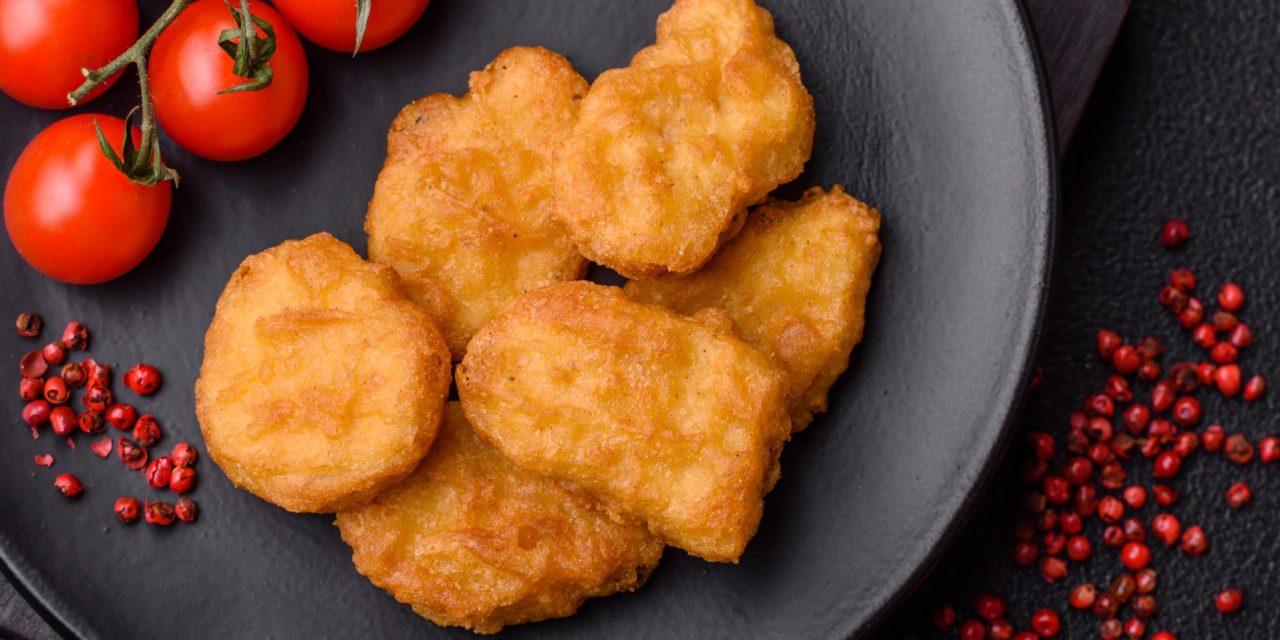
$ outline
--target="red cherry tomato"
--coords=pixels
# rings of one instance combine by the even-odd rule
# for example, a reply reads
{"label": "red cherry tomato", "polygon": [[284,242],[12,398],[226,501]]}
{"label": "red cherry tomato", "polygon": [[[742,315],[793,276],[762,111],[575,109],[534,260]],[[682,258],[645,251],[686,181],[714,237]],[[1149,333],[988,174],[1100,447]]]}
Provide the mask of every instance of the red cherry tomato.
{"label": "red cherry tomato", "polygon": [[[49,109],[69,108],[66,95],[85,81],[80,68],[93,69],[105,65],[132,45],[138,34],[140,13],[134,0],[0,0],[0,90],[17,100],[31,106]],[[93,91],[80,105],[93,99],[119,78],[119,72]]]}
{"label": "red cherry tomato", "polygon": [[[349,53],[354,51],[356,39],[356,18],[357,12],[355,0],[272,0],[275,6],[305,38],[327,49]],[[360,50],[369,51],[385,46],[403,35],[421,17],[430,0],[371,0],[370,12]]]}
{"label": "red cherry tomato", "polygon": [[[202,157],[223,161],[241,160],[259,155],[273,147],[293,128],[302,112],[308,92],[308,69],[300,40],[282,16],[269,6],[261,3],[250,3],[251,13],[272,25],[276,35],[276,51],[269,61],[274,76],[270,86],[260,90],[221,94],[217,93],[247,81],[233,73],[233,60],[217,43],[222,30],[237,28],[235,18],[223,0],[199,0],[182,12],[156,40],[149,57],[150,79],[155,112],[162,127],[180,146]],[[259,28],[259,37],[266,34]]]}
{"label": "red cherry tomato", "polygon": [[[36,136],[21,153],[9,176],[4,192],[4,218],[9,237],[19,254],[34,268],[55,280],[75,284],[93,284],[115,279],[139,264],[157,243],[167,223],[173,188],[168,180],[150,187],[133,183],[102,154],[94,129],[94,119],[119,155],[124,133],[124,121],[114,116],[97,114],[81,114],[58,120]],[[140,143],[140,131],[135,127],[132,133],[135,144]]]}

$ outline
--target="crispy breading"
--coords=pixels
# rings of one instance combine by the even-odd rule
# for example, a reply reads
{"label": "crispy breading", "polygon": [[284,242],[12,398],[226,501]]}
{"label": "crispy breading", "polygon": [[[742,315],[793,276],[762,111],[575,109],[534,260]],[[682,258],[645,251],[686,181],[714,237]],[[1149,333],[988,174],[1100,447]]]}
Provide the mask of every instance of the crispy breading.
{"label": "crispy breading", "polygon": [[555,212],[585,256],[633,279],[694,271],[740,229],[748,206],[762,201],[773,188],[798,176],[811,151],[815,123],[812,99],[801,82],[798,64],[790,47],[775,35],[771,14],[750,0],[679,0],[658,21],[656,44],[637,53],[629,67],[607,71],[596,80],[584,101],[572,132],[555,156]]}
{"label": "crispy breading", "polygon": [[877,211],[846,194],[839,185],[828,193],[819,188],[810,189],[799,202],[770,201],[753,211],[742,232],[697,273],[628,283],[624,290],[636,300],[663,305],[688,315],[710,307],[726,311],[746,340],[779,360],[791,375],[791,421],[795,430],[803,429],[816,414],[827,410],[827,391],[848,365],[850,352],[862,338],[866,299],[881,249],[878,237],[880,218]]}
{"label": "crispy breading", "polygon": [[289,241],[245,259],[227,284],[206,335],[204,359],[195,389],[197,414],[210,456],[234,484],[293,512],[327,512],[360,504],[407,476],[428,452],[440,421],[450,382],[450,358],[445,342],[427,314],[403,295],[392,269],[363,261],[348,245],[323,232],[299,241]]}
{"label": "crispy breading", "polygon": [[473,433],[458,402],[446,406],[445,419],[433,449],[417,471],[401,485],[374,499],[368,506],[338,513],[335,522],[346,542],[353,548],[353,559],[360,573],[436,624],[465,627],[481,633],[495,633],[507,625],[572,615],[585,599],[639,588],[659,561],[664,546],[640,524],[613,521],[589,494],[515,467]]}
{"label": "crispy breading", "polygon": [[476,334],[456,375],[464,408],[476,431],[516,464],[537,473],[572,482],[598,496],[614,513],[638,515],[664,541],[710,561],[736,561],[755,532],[762,513],[762,498],[779,476],[778,455],[790,432],[786,374],[773,360],[724,330],[727,318],[688,318],[661,307],[632,301],[619,288],[573,281],[520,296]]}
{"label": "crispy breading", "polygon": [[371,259],[397,269],[411,297],[430,312],[443,332],[455,359],[460,359],[472,334],[513,296],[550,284],[581,278],[587,263],[551,215],[551,152],[568,133],[588,84],[562,56],[540,48],[516,47],[502,53],[482,71],[471,74],[469,93],[460,98],[436,93],[405,106],[390,128],[386,161],[376,184],[365,225]]}

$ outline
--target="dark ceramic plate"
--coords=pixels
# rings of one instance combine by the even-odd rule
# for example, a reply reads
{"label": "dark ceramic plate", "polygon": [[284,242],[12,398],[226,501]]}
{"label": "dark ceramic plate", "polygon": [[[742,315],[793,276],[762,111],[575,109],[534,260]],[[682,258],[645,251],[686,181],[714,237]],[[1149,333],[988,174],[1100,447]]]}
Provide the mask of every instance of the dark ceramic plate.
{"label": "dark ceramic plate", "polygon": [[[645,589],[591,602],[572,618],[512,628],[510,637],[827,638],[869,633],[881,614],[920,578],[971,507],[1000,451],[1028,373],[1046,286],[1056,188],[1046,98],[1026,22],[1015,0],[772,0],[779,33],[794,46],[817,106],[818,134],[808,171],[782,194],[797,195],[805,186],[841,183],[884,213],[884,254],[870,299],[867,336],[831,395],[831,410],[790,443],[783,457],[783,478],[767,501],[764,523],[739,565],[711,565],[671,549]],[[382,160],[386,128],[402,104],[427,93],[464,91],[467,75],[511,45],[538,44],[565,53],[588,78],[625,62],[653,38],[654,22],[669,0],[437,0],[407,37],[383,50],[352,57],[308,48],[313,80],[308,106],[296,130],[278,148],[253,161],[225,165],[198,160],[167,143],[164,154],[184,176],[165,237],[141,267],[116,282],[94,287],[62,286],[30,271],[6,242],[0,246],[0,317],[34,308],[57,329],[71,318],[93,329],[92,353],[120,371],[140,359],[159,365],[168,377],[159,395],[138,403],[163,421],[167,446],[184,439],[202,446],[191,394],[216,296],[244,255],[324,229],[364,250],[363,213]],[[5,389],[0,405],[10,424],[0,451],[0,554],[10,575],[57,629],[83,637],[464,637],[426,622],[356,574],[330,517],[291,515],[238,490],[207,459],[200,464],[202,521],[168,530],[115,523],[110,507],[118,495],[150,496],[141,478],[90,454],[85,438],[75,452],[48,434],[33,442],[20,424],[18,394]],[[0,97],[0,166],[7,172],[27,140],[63,113],[35,111]],[[135,88],[123,83],[87,109],[122,114],[134,103]],[[78,473],[88,489],[72,504],[55,495],[51,478],[63,470]],[[9,363],[33,346],[7,329],[0,331],[0,350]],[[57,456],[53,470],[32,465],[38,452]],[[147,0],[143,18],[157,16],[163,2]]]}

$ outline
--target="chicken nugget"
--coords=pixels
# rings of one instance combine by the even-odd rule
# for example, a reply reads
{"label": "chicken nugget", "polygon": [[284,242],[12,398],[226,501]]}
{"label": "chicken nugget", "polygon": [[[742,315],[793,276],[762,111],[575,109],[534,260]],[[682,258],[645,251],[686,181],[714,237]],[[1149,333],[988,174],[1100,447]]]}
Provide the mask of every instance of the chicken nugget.
{"label": "chicken nugget", "polygon": [[631,301],[619,288],[573,281],[520,296],[476,334],[457,372],[460,397],[476,431],[516,464],[531,471],[577,484],[598,496],[612,512],[645,518],[652,532],[666,542],[710,561],[736,561],[755,532],[762,514],[762,498],[779,477],[778,456],[790,433],[786,375],[773,360],[722,328],[728,320],[701,322],[658,306]]}
{"label": "chicken nugget", "polygon": [[371,581],[436,624],[465,627],[479,633],[495,633],[507,625],[572,615],[585,599],[639,588],[659,561],[664,546],[639,523],[613,521],[590,494],[517,468],[473,433],[458,402],[450,402],[436,443],[425,461],[403,484],[375,498],[369,505],[337,514],[335,524],[352,549],[355,567]]}
{"label": "chicken nugget", "polygon": [[440,326],[455,359],[460,359],[472,334],[513,296],[546,285],[581,278],[587,263],[551,216],[551,152],[568,133],[588,84],[562,56],[544,49],[520,47],[504,51],[482,71],[471,74],[469,93],[460,98],[438,93],[415,101],[403,109],[390,128],[386,161],[378,179],[365,223],[371,260],[395,267],[412,298],[425,307]]}
{"label": "chicken nugget", "polygon": [[655,277],[669,272],[686,273],[701,267],[718,247],[741,230],[747,207],[764,199],[775,187],[798,176],[811,152],[815,124],[812,98],[801,83],[798,63],[790,47],[775,35],[771,13],[749,0],[679,0],[658,20],[656,44],[637,53],[629,67],[607,71],[598,78],[583,101],[577,124],[555,156],[555,212],[584,255],[630,278]]}
{"label": "chicken nugget", "polygon": [[828,193],[819,188],[810,189],[799,202],[770,201],[753,211],[743,231],[697,273],[628,283],[624,290],[635,300],[659,304],[689,315],[709,307],[726,311],[747,341],[775,357],[790,374],[792,429],[802,430],[816,414],[826,410],[828,389],[847,366],[851,350],[862,338],[866,299],[880,254],[878,212],[853,198],[837,186]]}
{"label": "chicken nugget", "polygon": [[327,512],[358,505],[407,476],[425,456],[436,434],[450,382],[450,359],[446,344],[426,312],[405,297],[391,268],[365,262],[349,246],[323,232],[299,241],[289,241],[245,259],[223,290],[205,338],[205,355],[195,390],[197,414],[210,456],[234,484],[292,512]]}

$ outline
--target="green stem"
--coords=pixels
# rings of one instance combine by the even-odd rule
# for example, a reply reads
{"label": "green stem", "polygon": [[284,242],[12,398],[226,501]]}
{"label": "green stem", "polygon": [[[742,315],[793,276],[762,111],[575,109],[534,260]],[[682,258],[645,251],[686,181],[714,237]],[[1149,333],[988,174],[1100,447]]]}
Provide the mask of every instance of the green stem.
{"label": "green stem", "polygon": [[147,54],[161,32],[169,26],[180,13],[196,0],[174,0],[166,10],[148,30],[127,50],[105,65],[95,70],[81,69],[86,79],[78,88],[68,94],[68,102],[74,106],[100,85],[130,64],[136,66],[141,96],[141,143],[135,153],[130,143],[131,131],[126,128],[121,157],[117,157],[95,124],[104,154],[132,181],[146,185],[152,185],[167,179],[177,180],[177,173],[163,164],[159,154],[157,127],[149,85],[147,66]]}
{"label": "green stem", "polygon": [[[141,98],[142,121],[140,125],[141,133],[141,142],[139,148],[142,152],[137,154],[128,173],[132,175],[145,173],[152,160],[152,150],[158,154],[157,130],[149,88],[149,80],[146,57],[142,57],[136,62]],[[187,0],[176,0],[176,2],[182,2]],[[130,136],[130,131],[125,133]]]}
{"label": "green stem", "polygon": [[248,4],[248,0],[241,0],[242,16],[242,30],[247,30],[243,39],[246,43],[249,59],[253,60],[257,60],[256,44],[257,40],[256,33],[250,10]]}
{"label": "green stem", "polygon": [[[74,106],[95,88],[129,64],[145,65],[146,55],[160,33],[171,24],[176,17],[195,0],[174,0],[171,4],[155,23],[128,49],[106,65],[95,70],[81,69],[87,80],[67,95],[69,103]],[[143,98],[144,113],[149,111],[145,103],[150,99],[144,91]]]}

